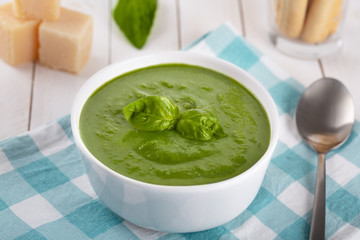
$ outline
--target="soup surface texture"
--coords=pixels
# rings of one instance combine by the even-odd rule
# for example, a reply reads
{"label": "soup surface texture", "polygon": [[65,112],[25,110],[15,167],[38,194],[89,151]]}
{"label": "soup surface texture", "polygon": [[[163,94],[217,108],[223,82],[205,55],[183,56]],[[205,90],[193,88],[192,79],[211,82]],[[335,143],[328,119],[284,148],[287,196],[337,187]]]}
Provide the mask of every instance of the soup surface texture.
{"label": "soup surface texture", "polygon": [[[247,170],[261,158],[267,149],[270,139],[270,127],[267,115],[261,104],[249,91],[236,81],[229,77],[215,71],[201,67],[181,64],[165,64],[148,67],[124,74],[110,81],[98,89],[87,101],[82,110],[80,118],[80,131],[81,137],[86,146],[93,155],[105,165],[124,176],[144,182],[162,185],[197,185],[217,182],[231,178]],[[217,117],[225,133],[224,138],[208,141],[198,141],[185,138],[179,135],[176,131],[168,130],[150,132],[137,130],[128,123],[123,114],[123,108],[132,102],[147,96],[164,96],[171,100],[173,104],[179,107],[180,112],[190,109],[202,109],[210,112]]]}

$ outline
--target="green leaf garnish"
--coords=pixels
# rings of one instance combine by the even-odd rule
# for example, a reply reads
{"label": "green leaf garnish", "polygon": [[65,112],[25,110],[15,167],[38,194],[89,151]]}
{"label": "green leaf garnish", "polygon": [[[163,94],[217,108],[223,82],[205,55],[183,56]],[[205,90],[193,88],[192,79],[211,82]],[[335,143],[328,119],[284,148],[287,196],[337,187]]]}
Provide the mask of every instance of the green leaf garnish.
{"label": "green leaf garnish", "polygon": [[148,37],[153,24],[157,7],[157,0],[119,0],[113,12],[113,14],[115,21],[127,38],[136,48],[141,49],[144,45]]}
{"label": "green leaf garnish", "polygon": [[182,136],[186,138],[195,140],[204,141],[208,141],[221,138],[225,136],[225,134],[220,124],[218,119],[210,112],[198,109],[192,109],[183,112],[180,116],[178,121],[176,125],[176,131]]}
{"label": "green leaf garnish", "polygon": [[160,96],[148,96],[131,103],[123,108],[124,115],[127,121],[134,127],[140,130],[145,131],[159,131],[173,128],[177,121],[179,114],[179,108],[172,103],[168,98]]}

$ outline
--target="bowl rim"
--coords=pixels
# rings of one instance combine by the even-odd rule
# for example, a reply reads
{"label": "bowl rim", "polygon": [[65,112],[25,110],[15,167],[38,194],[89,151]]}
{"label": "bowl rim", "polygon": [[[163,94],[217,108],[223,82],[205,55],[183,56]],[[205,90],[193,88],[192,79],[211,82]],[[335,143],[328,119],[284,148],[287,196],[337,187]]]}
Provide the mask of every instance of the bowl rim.
{"label": "bowl rim", "polygon": [[[271,156],[277,144],[279,132],[279,120],[278,111],[274,101],[270,94],[261,83],[242,68],[232,63],[216,57],[193,52],[171,51],[165,51],[163,52],[137,57],[123,61],[113,63],[103,68],[90,77],[83,85],[78,92],[74,100],[71,112],[71,126],[75,143],[78,149],[88,159],[109,174],[128,183],[139,187],[148,188],[155,191],[179,192],[179,190],[192,192],[205,191],[221,188],[225,185],[231,185],[236,183],[254,172],[263,165],[267,158],[271,159]],[[100,77],[115,68],[121,69],[122,66],[136,64],[141,61],[156,59],[170,59],[162,63],[157,63],[153,64],[149,60],[149,64],[119,73],[114,77],[139,69],[164,64],[175,64],[177,63],[198,66],[222,73],[227,76],[229,75],[218,70],[207,67],[202,61],[209,61],[217,65],[218,64],[238,72],[248,78],[264,96],[268,102],[268,108],[265,107],[264,104],[253,91],[248,88],[244,83],[230,76],[254,95],[262,105],[268,117],[270,126],[270,141],[267,150],[257,162],[244,172],[237,175],[231,178],[217,182],[197,185],[163,185],[145,182],[128,177],[117,172],[109,168],[94,156],[92,155],[83,142],[80,136],[79,122],[82,109],[88,98],[99,88],[115,78],[99,80]],[[101,84],[88,93],[87,87],[95,82],[100,82]],[[186,62],[189,57],[200,61],[196,64]],[[86,99],[82,102],[84,93],[87,93]]]}

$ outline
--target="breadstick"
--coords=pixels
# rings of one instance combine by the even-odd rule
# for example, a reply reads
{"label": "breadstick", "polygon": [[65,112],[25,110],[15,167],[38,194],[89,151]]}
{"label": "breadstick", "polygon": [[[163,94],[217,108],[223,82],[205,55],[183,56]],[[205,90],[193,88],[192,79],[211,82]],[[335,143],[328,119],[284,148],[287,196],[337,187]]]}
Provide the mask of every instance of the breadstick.
{"label": "breadstick", "polygon": [[341,19],[342,7],[342,0],[335,0],[333,7],[332,13],[329,20],[329,34],[332,34],[337,31],[337,27]]}
{"label": "breadstick", "polygon": [[275,2],[276,18],[276,23],[279,25],[281,23],[283,15],[282,13],[284,8],[284,4],[286,0],[276,0]]}
{"label": "breadstick", "polygon": [[307,6],[308,0],[278,0],[276,5],[277,11],[277,16],[276,18],[279,30],[283,34],[288,37],[293,38],[297,38],[300,34],[302,30],[306,13]]}
{"label": "breadstick", "polygon": [[313,0],[308,13],[306,19],[303,31],[302,36],[301,36],[303,40],[309,43],[318,43],[324,41],[328,35],[329,31],[329,18],[330,18],[335,0]]}

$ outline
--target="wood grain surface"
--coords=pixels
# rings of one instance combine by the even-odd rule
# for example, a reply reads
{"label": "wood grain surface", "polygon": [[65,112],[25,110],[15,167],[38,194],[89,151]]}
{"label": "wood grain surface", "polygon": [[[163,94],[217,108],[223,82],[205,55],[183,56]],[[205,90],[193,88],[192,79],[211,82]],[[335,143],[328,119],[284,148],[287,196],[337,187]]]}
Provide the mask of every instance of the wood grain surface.
{"label": "wood grain surface", "polygon": [[[73,100],[77,92],[87,79],[96,72],[111,63],[162,51],[173,50],[178,50],[225,22],[231,23],[236,30],[268,57],[272,59],[290,75],[297,79],[306,86],[324,75],[337,78],[343,82],[350,90],[356,103],[356,117],[360,120],[360,0],[350,0],[345,22],[344,33],[344,47],[340,52],[319,60],[303,60],[290,57],[275,49],[268,36],[267,0],[158,0],[158,8],[154,25],[146,45],[141,51],[131,46],[112,19],[112,10],[117,0],[63,0],[62,5],[66,7],[87,13],[94,17],[94,31],[93,46],[90,60],[82,71],[77,75],[54,70],[41,66],[37,63],[29,63],[16,67],[10,66],[0,60],[0,140],[20,134],[70,113]],[[10,0],[0,0],[1,4]]]}

